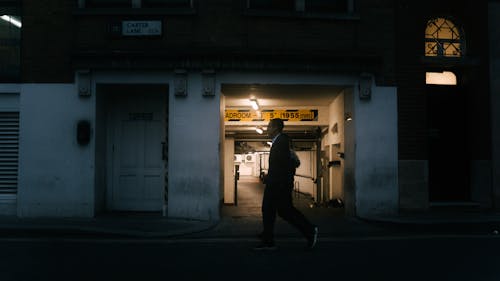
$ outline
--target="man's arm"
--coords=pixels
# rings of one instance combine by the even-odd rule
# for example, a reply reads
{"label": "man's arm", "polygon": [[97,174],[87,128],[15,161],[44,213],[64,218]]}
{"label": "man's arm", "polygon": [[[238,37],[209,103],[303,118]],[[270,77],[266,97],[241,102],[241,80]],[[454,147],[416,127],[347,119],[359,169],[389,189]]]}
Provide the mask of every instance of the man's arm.
{"label": "man's arm", "polygon": [[288,180],[290,176],[290,154],[289,137],[286,135],[280,135],[276,141],[273,145],[272,150],[270,157],[270,172],[271,180],[275,182],[283,182]]}

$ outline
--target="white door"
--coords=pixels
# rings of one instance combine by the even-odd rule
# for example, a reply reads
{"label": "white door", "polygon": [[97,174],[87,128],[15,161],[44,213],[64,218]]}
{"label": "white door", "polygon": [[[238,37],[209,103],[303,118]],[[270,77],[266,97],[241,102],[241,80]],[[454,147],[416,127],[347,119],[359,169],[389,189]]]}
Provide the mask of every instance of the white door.
{"label": "white door", "polygon": [[111,192],[108,198],[111,209],[126,211],[162,211],[165,180],[165,164],[164,145],[166,133],[165,119],[166,109],[166,95],[160,94],[136,93],[138,94],[119,95],[114,101],[111,122],[112,177]]}

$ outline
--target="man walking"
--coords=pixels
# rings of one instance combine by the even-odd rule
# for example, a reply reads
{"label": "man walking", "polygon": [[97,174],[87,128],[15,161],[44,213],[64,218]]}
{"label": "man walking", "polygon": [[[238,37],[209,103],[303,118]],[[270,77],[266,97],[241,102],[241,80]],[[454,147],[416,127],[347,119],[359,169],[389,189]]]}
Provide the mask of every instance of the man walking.
{"label": "man walking", "polygon": [[283,133],[284,123],[282,119],[277,118],[271,120],[268,125],[267,132],[268,136],[273,139],[269,157],[269,167],[268,174],[265,180],[266,187],[264,193],[262,205],[263,231],[261,235],[261,243],[254,248],[256,250],[272,250],[276,249],[274,238],[274,226],[277,214],[300,231],[307,240],[307,244],[308,248],[313,248],[317,241],[318,231],[318,227],[310,223],[308,219],[298,210],[293,206],[292,199],[292,194],[295,168],[291,160],[290,145],[290,140],[289,136]]}

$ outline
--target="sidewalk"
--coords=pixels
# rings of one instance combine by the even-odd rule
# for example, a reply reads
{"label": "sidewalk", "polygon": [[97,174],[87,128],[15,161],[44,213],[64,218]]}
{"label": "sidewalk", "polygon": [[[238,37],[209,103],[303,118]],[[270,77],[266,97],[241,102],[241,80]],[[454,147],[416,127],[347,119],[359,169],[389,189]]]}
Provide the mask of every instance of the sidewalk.
{"label": "sidewalk", "polygon": [[[249,208],[226,206],[222,208],[220,221],[206,221],[175,219],[161,216],[160,214],[120,214],[104,215],[93,218],[30,218],[0,217],[0,236],[18,237],[68,236],[73,236],[148,238],[254,238],[262,229],[262,223],[260,213],[260,208]],[[471,211],[435,212],[405,214],[389,217],[381,217],[363,218],[344,216],[342,208],[309,207],[306,201],[302,201],[297,207],[314,223],[319,226],[321,237],[358,237],[435,234],[492,234],[495,230],[500,232],[500,212]],[[301,237],[297,230],[284,221],[278,218],[276,225],[276,237]]]}
{"label": "sidewalk", "polygon": [[[312,223],[319,225],[320,235],[324,237],[345,238],[377,237],[386,236],[425,235],[488,235],[493,234],[495,230],[500,232],[500,212],[479,211],[429,212],[400,214],[396,216],[375,217],[365,218],[346,216],[342,208],[309,208],[302,206],[297,206]],[[241,215],[229,209],[221,221],[209,230],[201,233],[189,235],[187,237],[256,237],[256,234],[262,230],[262,222],[260,214]],[[288,223],[278,218],[276,222],[275,233],[277,237],[301,237],[300,233]]]}
{"label": "sidewalk", "polygon": [[89,236],[110,237],[163,238],[176,237],[187,234],[192,234],[208,230],[216,225],[216,222],[203,221],[180,219],[176,219],[164,217],[159,214],[112,214],[99,216],[95,218],[30,218],[0,217],[0,236],[8,235],[23,236],[44,236],[65,235],[72,236],[76,235],[80,236],[84,235]]}

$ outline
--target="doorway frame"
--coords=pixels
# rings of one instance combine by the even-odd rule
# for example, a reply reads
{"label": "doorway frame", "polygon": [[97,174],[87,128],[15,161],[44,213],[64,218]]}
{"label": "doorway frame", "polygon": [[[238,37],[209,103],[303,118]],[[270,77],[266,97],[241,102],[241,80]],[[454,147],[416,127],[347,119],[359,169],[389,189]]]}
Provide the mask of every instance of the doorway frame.
{"label": "doorway frame", "polygon": [[[159,94],[164,95],[163,101],[165,102],[163,111],[164,139],[165,146],[162,151],[163,157],[167,158],[163,160],[164,164],[162,174],[164,179],[164,183],[160,197],[162,207],[157,211],[143,211],[146,212],[157,212],[166,215],[166,207],[168,203],[168,141],[169,137],[168,132],[169,106],[169,83],[155,83],[139,81],[133,81],[130,83],[116,82],[111,82],[101,83],[95,82],[94,88],[96,95],[96,127],[95,131],[96,139],[96,156],[95,161],[96,173],[95,196],[95,213],[118,212],[122,212],[112,207],[113,179],[114,160],[112,154],[112,143],[113,135],[111,116],[113,109],[112,100],[121,94],[115,92],[118,88],[130,85],[139,86],[143,85],[152,89]],[[126,210],[124,212],[144,212],[142,211]]]}

